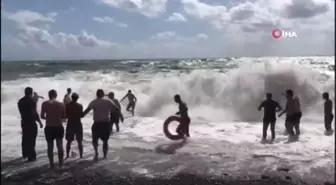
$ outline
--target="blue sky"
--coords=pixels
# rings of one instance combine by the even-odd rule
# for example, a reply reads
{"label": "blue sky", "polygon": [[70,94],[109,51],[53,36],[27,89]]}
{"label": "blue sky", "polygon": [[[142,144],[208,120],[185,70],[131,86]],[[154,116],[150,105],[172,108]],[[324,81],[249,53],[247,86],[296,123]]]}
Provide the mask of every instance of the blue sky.
{"label": "blue sky", "polygon": [[[257,56],[281,55],[285,56],[306,55],[333,55],[334,36],[334,9],[331,0],[312,0],[300,1],[284,0],[280,2],[276,0],[227,1],[219,0],[64,0],[51,1],[38,0],[3,0],[1,22],[2,26],[1,41],[2,50],[1,55],[2,60],[67,59],[126,58],[161,58],[194,57]],[[297,33],[298,38],[288,38],[274,39],[271,35],[271,31],[276,28]],[[311,40],[311,34],[317,35]]]}

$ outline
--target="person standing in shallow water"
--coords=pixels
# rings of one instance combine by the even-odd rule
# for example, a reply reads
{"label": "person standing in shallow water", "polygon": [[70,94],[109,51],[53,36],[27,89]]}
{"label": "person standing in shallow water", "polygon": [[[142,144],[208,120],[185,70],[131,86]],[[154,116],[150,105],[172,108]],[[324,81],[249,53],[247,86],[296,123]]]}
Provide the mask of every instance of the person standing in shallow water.
{"label": "person standing in shallow water", "polygon": [[[299,136],[300,134],[300,127],[299,129],[300,124],[300,120],[302,116],[302,112],[301,111],[299,98],[296,96],[294,96],[294,94],[292,90],[288,89],[287,91],[286,89],[286,97],[287,101],[285,109],[277,116],[280,117],[285,113],[286,113],[286,120],[285,122],[286,130],[289,134],[291,136]],[[295,132],[294,133],[293,127],[295,128]]]}
{"label": "person standing in shallow water", "polygon": [[270,126],[272,138],[272,141],[274,141],[275,137],[275,132],[276,116],[276,112],[281,111],[282,109],[278,102],[277,102],[272,99],[272,95],[271,93],[267,93],[266,96],[266,100],[263,101],[258,108],[259,112],[262,108],[264,109],[263,126],[263,134],[262,139],[265,140],[266,140],[267,135],[267,131],[269,124]]}
{"label": "person standing in shallow water", "polygon": [[332,123],[334,116],[332,111],[333,107],[332,103],[333,103],[329,98],[329,93],[325,92],[322,94],[322,98],[325,100],[324,107],[324,116],[325,128],[327,132],[330,132],[332,129]]}
{"label": "person standing in shallow water", "polygon": [[95,153],[94,160],[98,160],[98,141],[100,138],[103,142],[103,154],[105,159],[107,157],[108,147],[108,141],[110,137],[111,126],[110,119],[110,112],[114,109],[118,109],[118,108],[112,101],[108,99],[104,99],[104,92],[102,89],[98,89],[96,93],[97,98],[90,102],[90,103],[83,113],[83,117],[87,114],[92,110],[93,110],[93,118],[94,122],[91,128],[92,134],[92,144],[94,148]]}
{"label": "person standing in shallow water", "polygon": [[71,102],[71,96],[70,98],[72,90],[71,88],[67,88],[67,92],[64,97],[63,100],[64,105],[65,105]]}
{"label": "person standing in shallow water", "polygon": [[72,100],[70,103],[66,104],[66,116],[67,120],[66,133],[66,138],[67,142],[66,149],[66,158],[69,158],[69,153],[71,148],[71,144],[74,139],[75,136],[77,141],[80,155],[81,159],[83,155],[83,147],[82,143],[83,137],[83,129],[81,121],[81,119],[83,112],[83,106],[77,102],[79,98],[78,94],[74,92],[71,96]]}
{"label": "person standing in shallow water", "polygon": [[36,103],[38,103],[39,98],[40,99],[44,99],[44,97],[43,96],[39,96],[37,92],[34,92],[33,99],[35,102]]}
{"label": "person standing in shallow water", "polygon": [[128,90],[128,93],[120,100],[122,101],[127,97],[129,101],[128,106],[127,104],[126,110],[132,113],[133,117],[134,115],[134,111],[137,99],[134,94],[133,94],[131,90]]}
{"label": "person standing in shallow water", "polygon": [[57,92],[54,90],[50,90],[48,94],[49,98],[49,100],[45,101],[42,103],[41,114],[42,119],[46,119],[45,136],[47,143],[48,155],[50,167],[52,170],[54,167],[54,157],[53,152],[54,144],[54,140],[56,140],[56,145],[58,150],[59,166],[61,167],[63,164],[64,151],[63,150],[63,145],[64,129],[62,124],[66,117],[64,104],[56,100],[57,96]]}
{"label": "person standing in shallow water", "polygon": [[36,159],[36,153],[35,149],[37,133],[37,127],[36,122],[38,122],[40,126],[40,128],[43,128],[43,126],[36,110],[36,104],[32,96],[33,96],[33,90],[31,87],[27,87],[24,91],[25,94],[23,98],[21,98],[18,102],[18,107],[21,117],[22,139],[21,148],[22,146],[22,155],[23,159],[28,158],[28,161],[35,161]]}
{"label": "person standing in shallow water", "polygon": [[180,123],[176,130],[176,132],[180,135],[184,135],[188,137],[190,137],[189,130],[190,121],[191,121],[188,115],[188,108],[186,104],[181,99],[180,94],[179,96],[178,94],[174,96],[174,100],[179,106],[179,110],[176,114],[176,115],[180,115],[182,120],[182,123]]}
{"label": "person standing in shallow water", "polygon": [[122,116],[121,110],[121,106],[118,100],[116,99],[115,99],[113,91],[112,93],[111,91],[108,95],[109,99],[120,109],[114,109],[110,112],[111,128],[111,132],[113,132],[113,126],[115,123],[116,127],[116,131],[119,132],[119,119],[122,123],[124,121],[123,114]]}

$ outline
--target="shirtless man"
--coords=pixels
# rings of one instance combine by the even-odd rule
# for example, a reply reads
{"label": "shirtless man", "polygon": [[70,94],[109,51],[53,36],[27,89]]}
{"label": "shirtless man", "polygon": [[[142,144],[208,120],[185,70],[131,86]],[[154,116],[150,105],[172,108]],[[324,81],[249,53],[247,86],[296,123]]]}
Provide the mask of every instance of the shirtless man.
{"label": "shirtless man", "polygon": [[114,109],[118,109],[118,108],[112,101],[108,99],[104,99],[104,92],[102,89],[98,89],[96,93],[97,98],[90,102],[90,103],[86,109],[83,114],[83,117],[87,114],[92,110],[93,110],[93,118],[94,122],[91,129],[92,131],[92,142],[95,152],[94,160],[98,160],[98,141],[100,138],[103,142],[103,150],[104,158],[108,157],[107,156],[108,148],[108,142],[110,135],[111,124],[110,123],[110,112]]}
{"label": "shirtless man", "polygon": [[64,104],[56,100],[57,96],[57,92],[54,90],[50,90],[48,94],[49,98],[49,100],[45,101],[42,103],[41,114],[42,119],[46,119],[45,136],[47,142],[48,154],[48,156],[51,170],[52,169],[54,168],[54,161],[53,152],[54,144],[54,140],[56,140],[57,149],[58,149],[59,166],[61,167],[63,164],[63,158],[64,154],[63,149],[63,145],[64,129],[62,123],[66,117]]}
{"label": "shirtless man", "polygon": [[137,99],[133,93],[132,94],[131,90],[128,90],[128,93],[120,100],[122,101],[127,97],[129,101],[128,105],[127,106],[126,110],[132,113],[133,117],[134,115],[134,110],[136,103]]}
{"label": "shirtless man", "polygon": [[22,146],[22,152],[23,158],[28,158],[28,161],[35,161],[36,159],[36,153],[35,148],[37,133],[37,127],[36,122],[40,123],[40,128],[44,127],[43,126],[36,110],[36,104],[33,99],[32,97],[33,93],[33,89],[31,87],[27,87],[24,91],[25,94],[23,98],[21,98],[18,102],[18,107],[21,117],[22,139],[21,148]]}
{"label": "shirtless man", "polygon": [[182,119],[182,123],[180,123],[176,130],[176,132],[180,135],[187,135],[185,136],[190,137],[189,130],[190,121],[191,121],[188,115],[188,109],[187,105],[183,102],[182,101],[180,95],[179,96],[178,94],[174,96],[174,100],[178,105],[179,103],[179,110],[176,114],[176,115],[180,115]]}
{"label": "shirtless man", "polygon": [[334,116],[332,111],[333,107],[332,103],[333,103],[329,98],[329,94],[328,92],[324,92],[322,95],[322,97],[325,101],[324,106],[324,116],[325,128],[327,132],[332,130],[332,123]]}
{"label": "shirtless man", "polygon": [[80,155],[81,159],[83,155],[83,147],[82,143],[83,137],[83,129],[81,121],[81,119],[83,112],[83,107],[81,104],[77,103],[78,98],[79,100],[79,96],[78,94],[74,92],[71,96],[72,100],[70,103],[66,104],[66,115],[67,119],[66,134],[67,145],[66,146],[66,158],[69,158],[69,153],[71,148],[71,144],[74,139],[75,136],[77,141]]}
{"label": "shirtless man", "polygon": [[40,99],[44,99],[44,97],[40,96],[35,92],[34,91],[33,100],[36,102],[34,103],[38,103],[39,98]]}
{"label": "shirtless man", "polygon": [[[298,97],[294,95],[293,91],[289,89],[290,90],[286,90],[286,97],[287,101],[285,109],[278,115],[279,117],[285,113],[286,113],[286,119],[285,124],[287,132],[291,135],[289,136],[295,136],[293,135],[299,136],[300,134],[300,130],[299,126],[300,124],[300,120],[302,116],[302,114],[300,106],[300,102]],[[295,128],[295,132],[294,134],[293,127]]]}
{"label": "shirtless man", "polygon": [[267,93],[266,96],[266,100],[263,101],[258,108],[259,112],[262,108],[264,109],[263,126],[263,140],[265,140],[267,136],[267,130],[269,125],[270,125],[272,137],[272,141],[274,141],[275,137],[275,132],[276,116],[276,112],[281,111],[282,109],[278,102],[277,102],[272,99],[272,95],[271,93]]}
{"label": "shirtless man", "polygon": [[[115,123],[116,127],[116,131],[119,132],[119,119],[122,123],[124,121],[123,114],[122,116],[121,110],[121,106],[118,100],[116,99],[115,99],[113,91],[112,93],[111,91],[108,95],[109,99],[120,109],[114,109],[114,110],[110,112],[111,126],[111,132],[113,132],[113,126]],[[115,112],[116,111],[118,112]]]}
{"label": "shirtless man", "polygon": [[64,97],[63,101],[64,105],[65,105],[71,102],[71,98],[70,98],[72,90],[70,89],[72,88],[67,88],[67,92]]}

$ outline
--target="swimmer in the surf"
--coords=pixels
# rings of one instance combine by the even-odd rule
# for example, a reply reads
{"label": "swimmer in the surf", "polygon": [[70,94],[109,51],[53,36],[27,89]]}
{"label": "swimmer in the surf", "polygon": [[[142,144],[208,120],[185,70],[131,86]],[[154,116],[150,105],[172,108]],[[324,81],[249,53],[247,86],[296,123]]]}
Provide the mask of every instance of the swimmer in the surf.
{"label": "swimmer in the surf", "polygon": [[332,122],[334,117],[332,109],[333,109],[332,106],[333,108],[332,102],[333,104],[332,100],[329,99],[329,94],[328,92],[324,92],[322,95],[322,97],[325,101],[324,106],[324,117],[325,127],[326,131],[331,131],[332,129]]}
{"label": "swimmer in the surf", "polygon": [[276,112],[281,111],[282,109],[278,102],[277,102],[272,99],[272,95],[271,93],[267,93],[266,96],[266,100],[263,101],[258,108],[259,112],[262,108],[264,109],[263,126],[263,134],[262,139],[265,140],[267,136],[267,130],[269,125],[270,125],[272,138],[272,142],[275,138],[275,132],[276,116]]}
{"label": "swimmer in the surf", "polygon": [[69,153],[71,148],[71,144],[74,139],[75,138],[76,138],[81,159],[83,155],[83,147],[82,143],[83,137],[83,129],[81,121],[81,119],[83,112],[83,106],[79,103],[77,102],[80,96],[76,93],[72,93],[71,97],[72,99],[71,103],[66,104],[66,116],[68,120],[67,121],[66,132],[65,136],[67,141],[66,150],[66,158],[69,158]]}
{"label": "swimmer in the surf", "polygon": [[122,101],[127,97],[129,101],[128,106],[127,104],[126,110],[132,113],[133,117],[134,115],[134,110],[136,103],[137,99],[134,94],[133,94],[131,90],[128,90],[128,93],[120,100]]}
{"label": "swimmer in the surf", "polygon": [[54,167],[54,155],[53,151],[54,147],[54,140],[56,140],[56,144],[58,152],[59,166],[61,167],[63,164],[63,160],[64,154],[63,145],[64,129],[62,124],[65,120],[66,117],[65,108],[64,104],[56,100],[57,96],[57,92],[54,90],[50,90],[48,94],[49,98],[49,100],[45,101],[42,103],[41,114],[41,118],[46,120],[45,133],[45,138],[47,142],[48,157],[49,159],[50,168],[53,169]]}
{"label": "swimmer in the surf", "polygon": [[113,109],[110,113],[111,128],[111,132],[113,132],[113,126],[115,123],[116,127],[116,131],[119,132],[119,119],[122,123],[124,121],[123,114],[122,116],[121,110],[121,106],[118,100],[114,97],[114,93],[112,92],[111,91],[108,95],[109,99],[120,109]]}
{"label": "swimmer in the surf", "polygon": [[178,94],[174,96],[174,100],[179,106],[179,111],[175,114],[180,116],[182,119],[182,123],[180,123],[176,130],[176,132],[180,135],[181,135],[185,136],[190,137],[189,130],[190,121],[191,121],[188,115],[188,108],[186,104],[181,99],[180,95],[178,95]]}
{"label": "swimmer in the surf", "polygon": [[[287,101],[285,109],[277,116],[279,117],[285,113],[286,113],[286,119],[285,123],[286,129],[290,136],[299,136],[300,134],[300,130],[299,126],[300,124],[300,120],[302,116],[302,112],[301,111],[299,98],[296,96],[294,96],[294,94],[292,90],[288,89],[285,94]],[[295,132],[293,131],[293,127],[295,128]]]}
{"label": "swimmer in the surf", "polygon": [[71,102],[71,96],[70,98],[72,90],[71,88],[67,88],[67,92],[64,96],[63,101],[64,105],[65,105]]}
{"label": "swimmer in the surf", "polygon": [[34,92],[33,99],[35,103],[38,103],[39,98],[40,99],[44,99],[44,97],[43,96],[39,96],[37,92]]}

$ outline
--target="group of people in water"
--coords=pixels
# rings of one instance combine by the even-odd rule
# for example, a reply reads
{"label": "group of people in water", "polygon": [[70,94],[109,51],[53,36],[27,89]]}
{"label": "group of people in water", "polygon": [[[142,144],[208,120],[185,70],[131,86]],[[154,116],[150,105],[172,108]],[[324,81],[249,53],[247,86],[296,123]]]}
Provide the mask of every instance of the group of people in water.
{"label": "group of people in water", "polygon": [[[286,105],[284,110],[279,103],[273,100],[271,92],[266,94],[266,100],[263,101],[258,108],[259,111],[263,108],[264,112],[263,123],[263,127],[262,140],[266,140],[268,127],[270,126],[271,132],[271,138],[274,142],[275,136],[276,112],[283,111],[277,116],[280,117],[286,113],[285,125],[286,133],[290,135],[290,139],[297,139],[300,134],[300,123],[302,115],[301,107],[299,97],[295,96],[293,90],[289,89],[285,91],[285,96],[287,100]],[[325,92],[321,95],[325,102],[324,105],[324,120],[326,133],[332,131],[332,127],[331,125],[334,117],[332,109],[332,102],[329,97],[329,92]]]}
{"label": "group of people in water", "polygon": [[[103,144],[102,150],[104,159],[107,157],[108,149],[108,143],[110,136],[113,131],[113,125],[116,125],[116,131],[119,132],[119,121],[123,122],[124,118],[121,112],[121,106],[119,102],[115,97],[113,91],[106,95],[102,89],[96,90],[96,98],[90,102],[84,111],[82,104],[78,103],[79,95],[68,88],[62,103],[57,100],[57,92],[53,90],[48,91],[49,100],[42,102],[40,116],[37,112],[37,101],[44,98],[33,91],[32,87],[27,87],[24,92],[25,96],[18,101],[18,108],[21,115],[22,139],[22,152],[23,158],[29,161],[36,161],[36,155],[35,146],[38,128],[36,122],[39,123],[40,128],[44,128],[40,117],[45,120],[45,125],[44,132],[47,143],[49,164],[50,168],[54,168],[54,159],[53,155],[54,141],[56,141],[56,146],[58,151],[59,165],[62,166],[64,160],[63,141],[63,136],[67,140],[66,147],[66,158],[69,157],[72,142],[76,139],[78,147],[80,158],[83,158],[83,126],[81,121],[92,109],[93,113],[93,123],[91,128],[92,136],[92,143],[95,153],[94,160],[97,160],[99,155],[98,150],[98,139],[102,140]],[[285,127],[290,136],[296,136],[300,135],[300,131],[299,126],[302,115],[299,98],[295,96],[292,90],[287,90],[286,93],[287,102],[284,110],[279,103],[273,100],[271,92],[266,94],[266,100],[260,104],[259,110],[264,109],[263,128],[263,139],[266,139],[268,126],[270,126],[273,140],[275,139],[275,134],[276,112],[283,111],[278,115],[279,117],[286,113]],[[175,114],[181,116],[181,122],[176,130],[179,135],[185,137],[190,137],[189,131],[190,119],[187,105],[182,100],[179,94],[174,96],[174,100],[178,105],[179,111]],[[332,107],[332,102],[329,98],[329,93],[323,93],[323,98],[325,101],[324,108],[325,118],[324,116],[326,130],[330,131],[333,118]],[[121,101],[128,97],[129,102],[126,109],[134,115],[134,110],[137,99],[130,89]],[[68,122],[64,131],[63,122]]]}

